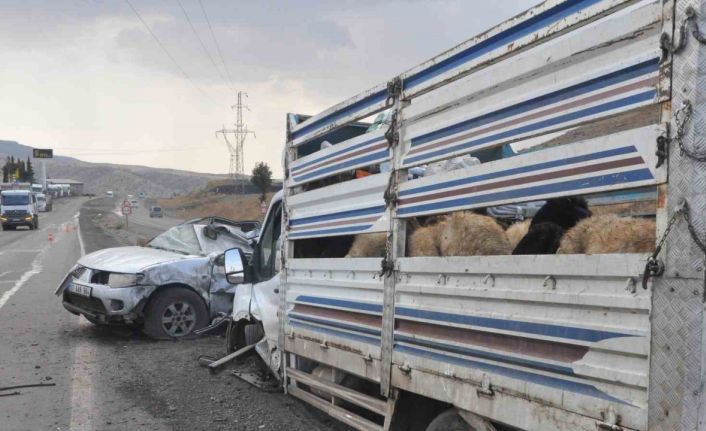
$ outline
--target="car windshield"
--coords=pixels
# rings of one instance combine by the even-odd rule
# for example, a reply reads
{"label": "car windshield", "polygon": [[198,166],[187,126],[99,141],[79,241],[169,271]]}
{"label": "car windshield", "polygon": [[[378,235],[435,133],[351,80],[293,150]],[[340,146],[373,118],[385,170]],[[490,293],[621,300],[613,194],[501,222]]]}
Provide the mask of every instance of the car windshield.
{"label": "car windshield", "polygon": [[1,198],[1,204],[9,206],[18,205],[27,205],[29,202],[29,194],[3,194]]}
{"label": "car windshield", "polygon": [[151,240],[147,245],[148,247],[181,253],[181,254],[198,255],[203,254],[196,234],[194,229],[194,225],[186,224],[173,227]]}

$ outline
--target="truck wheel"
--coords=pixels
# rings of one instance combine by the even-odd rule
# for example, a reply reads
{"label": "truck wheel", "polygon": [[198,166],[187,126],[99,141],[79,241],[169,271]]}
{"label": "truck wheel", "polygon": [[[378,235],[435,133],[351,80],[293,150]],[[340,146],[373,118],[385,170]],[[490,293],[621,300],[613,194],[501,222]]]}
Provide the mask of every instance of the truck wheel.
{"label": "truck wheel", "polygon": [[145,309],[144,318],[143,332],[152,338],[159,339],[169,339],[186,337],[192,334],[194,330],[205,327],[209,322],[208,311],[202,299],[190,289],[174,287],[160,290],[150,300]]}
{"label": "truck wheel", "polygon": [[264,337],[264,329],[261,323],[256,321],[250,322],[243,320],[238,322],[231,322],[228,326],[226,333],[226,354],[231,353],[241,348],[259,341]]}
{"label": "truck wheel", "polygon": [[439,415],[427,426],[426,431],[479,431],[470,426],[459,414],[456,409],[452,408],[443,412]]}

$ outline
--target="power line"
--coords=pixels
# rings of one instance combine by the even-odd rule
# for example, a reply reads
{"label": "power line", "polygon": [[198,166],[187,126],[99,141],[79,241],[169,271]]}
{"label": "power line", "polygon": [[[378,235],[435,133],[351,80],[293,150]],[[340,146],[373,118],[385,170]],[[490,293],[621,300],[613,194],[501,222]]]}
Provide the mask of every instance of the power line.
{"label": "power line", "polygon": [[180,65],[152,30],[129,0],[124,0],[132,10],[136,16],[146,29],[153,38],[158,45],[173,63],[175,66],[182,74],[203,96],[207,98],[217,106],[219,105],[199,86],[192,79],[187,73]]}
{"label": "power line", "polygon": [[207,56],[214,67],[217,71],[221,79],[228,85],[228,82],[223,74],[221,70],[216,63],[213,57],[208,50],[199,35],[188,14],[180,0],[176,0],[184,15],[194,35],[197,39],[202,49]]}
{"label": "power line", "polygon": [[[112,151],[103,152],[73,153],[69,152],[67,153],[69,157],[76,156],[90,156],[113,155],[129,155],[141,153],[158,153],[171,152],[192,151],[203,150],[203,147],[193,147],[189,148],[164,149],[144,150],[134,150]],[[57,149],[57,151],[62,151],[66,149]]]}
{"label": "power line", "polygon": [[199,3],[207,23],[213,40],[216,46],[218,53],[227,75],[231,88],[234,88],[232,80],[227,64],[224,59],[220,46],[214,32],[210,21],[207,14],[204,6],[202,0],[199,0]]}

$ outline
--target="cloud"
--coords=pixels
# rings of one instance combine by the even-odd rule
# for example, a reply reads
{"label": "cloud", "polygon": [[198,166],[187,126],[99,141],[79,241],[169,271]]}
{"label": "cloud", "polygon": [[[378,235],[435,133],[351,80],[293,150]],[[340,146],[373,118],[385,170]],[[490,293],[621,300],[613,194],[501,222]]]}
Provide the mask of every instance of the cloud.
{"label": "cloud", "polygon": [[[234,121],[234,112],[229,108],[236,98],[230,84],[222,79],[225,73],[198,0],[180,0],[207,48],[222,70],[216,70],[191,30],[176,0],[131,0],[149,26],[205,96],[188,81],[162,51],[123,0],[0,0],[0,51],[4,52],[0,72],[0,138],[37,146],[53,146],[59,152],[88,160],[149,165],[210,172],[227,172],[227,149],[213,131]],[[531,6],[532,0],[501,0],[485,3],[456,0],[404,1],[341,0],[259,1],[202,0],[236,88],[249,91],[251,110],[245,114],[248,125],[258,133],[246,142],[246,170],[263,159],[281,176],[280,160],[286,112],[313,114],[384,81]],[[143,153],[135,150],[172,148],[170,152]],[[204,148],[197,151],[181,151],[190,148]]]}

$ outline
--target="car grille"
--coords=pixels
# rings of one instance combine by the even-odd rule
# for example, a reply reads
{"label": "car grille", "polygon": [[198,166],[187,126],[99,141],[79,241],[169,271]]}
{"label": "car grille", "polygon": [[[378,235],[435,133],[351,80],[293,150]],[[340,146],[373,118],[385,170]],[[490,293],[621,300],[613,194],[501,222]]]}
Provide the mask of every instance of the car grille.
{"label": "car grille", "polygon": [[102,314],[107,314],[103,302],[96,298],[89,298],[78,295],[71,293],[65,293],[64,300],[82,309],[90,312],[94,312]]}
{"label": "car grille", "polygon": [[91,283],[96,284],[108,285],[109,278],[110,274],[109,272],[101,271],[94,271],[94,272],[91,277],[90,281]]}
{"label": "car grille", "polygon": [[25,210],[6,210],[8,211],[4,211],[3,214],[9,216],[22,216],[27,215],[27,211]]}

